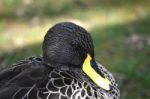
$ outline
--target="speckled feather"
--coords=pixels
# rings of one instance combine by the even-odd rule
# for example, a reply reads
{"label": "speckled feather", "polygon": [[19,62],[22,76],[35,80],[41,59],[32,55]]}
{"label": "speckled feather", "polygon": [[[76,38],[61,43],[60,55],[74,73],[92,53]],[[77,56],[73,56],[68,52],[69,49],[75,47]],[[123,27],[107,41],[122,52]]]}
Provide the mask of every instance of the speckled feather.
{"label": "speckled feather", "polygon": [[48,31],[44,39],[43,46],[43,57],[31,57],[27,59],[21,61],[12,66],[12,68],[6,69],[0,72],[0,99],[119,99],[120,95],[116,82],[114,78],[102,65],[98,64],[98,71],[102,73],[101,75],[107,78],[111,81],[111,90],[107,91],[97,86],[82,70],[82,65],[88,53],[94,59],[94,53],[93,42],[91,37],[89,33],[83,28],[77,25],[70,22],[64,22],[55,25]]}
{"label": "speckled feather", "polygon": [[[117,99],[119,93],[118,92],[117,86],[114,79],[112,75],[108,74],[107,74],[109,78],[110,78],[114,85],[114,86],[112,90],[108,92],[102,89],[95,86],[92,81],[86,77],[87,76],[82,73],[82,71],[78,69],[74,70],[70,68],[66,69],[62,67],[62,68],[57,69],[49,65],[44,63],[42,58],[40,57],[32,57],[15,64],[12,68],[5,70],[0,73],[0,99]],[[103,71],[109,73],[105,69]],[[99,64],[100,68],[104,68],[100,65]]]}

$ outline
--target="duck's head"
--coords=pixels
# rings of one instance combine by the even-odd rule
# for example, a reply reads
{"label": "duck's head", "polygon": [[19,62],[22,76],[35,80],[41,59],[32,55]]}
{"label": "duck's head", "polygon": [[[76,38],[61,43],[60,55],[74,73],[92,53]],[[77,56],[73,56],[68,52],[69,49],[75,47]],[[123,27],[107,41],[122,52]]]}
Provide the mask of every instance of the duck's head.
{"label": "duck's head", "polygon": [[93,42],[91,37],[89,33],[83,28],[73,23],[69,22],[62,22],[64,23],[59,23],[54,26],[50,29],[48,31],[46,35],[45,36],[43,44],[43,56],[45,61],[49,63],[56,63],[68,65],[70,66],[71,65],[75,67],[73,68],[78,68],[82,69],[85,74],[97,85],[102,88],[106,90],[110,90],[110,87],[111,83],[104,75],[99,69],[98,66],[95,61],[94,57],[94,53]]}

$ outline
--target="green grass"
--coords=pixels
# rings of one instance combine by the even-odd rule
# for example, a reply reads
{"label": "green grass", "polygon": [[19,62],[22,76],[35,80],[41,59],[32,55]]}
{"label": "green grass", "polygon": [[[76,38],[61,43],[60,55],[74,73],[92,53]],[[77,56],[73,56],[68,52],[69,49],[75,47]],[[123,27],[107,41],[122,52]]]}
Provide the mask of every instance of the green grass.
{"label": "green grass", "polygon": [[[19,0],[1,0],[0,4],[4,3],[0,8],[0,64],[1,68],[5,68],[9,67],[13,64],[20,60],[24,59],[31,56],[38,56],[42,54],[41,46],[43,38],[48,29],[53,25],[58,22],[67,21],[72,21],[86,28],[91,34],[93,38],[95,47],[95,54],[96,60],[105,66],[109,70],[115,74],[118,81],[121,92],[121,99],[150,99],[150,74],[149,69],[150,63],[149,59],[150,53],[150,45],[148,40],[150,40],[150,9],[148,0],[140,1],[142,0],[110,0],[99,0],[101,1],[93,0],[87,0],[90,2],[86,2],[83,0],[78,1],[62,0],[57,3],[53,0],[50,1],[46,0],[41,2],[40,0],[33,0],[30,5],[26,5]],[[131,37],[136,37],[140,39],[135,41],[128,41],[134,38]],[[18,15],[17,13],[18,9],[20,11]]]}
{"label": "green grass", "polygon": [[[95,26],[91,32],[94,32],[93,36],[95,47],[96,54],[96,58],[110,70],[119,73],[119,75],[124,75],[124,81],[120,83],[120,84],[122,99],[147,99],[150,97],[149,93],[150,91],[149,86],[150,88],[150,73],[148,67],[150,64],[149,59],[150,49],[150,45],[149,47],[147,43],[142,43],[145,44],[139,51],[138,48],[134,48],[134,46],[138,46],[136,44],[131,46],[129,45],[133,42],[131,42],[128,44],[125,43],[126,38],[127,38],[135,33],[141,37],[142,39],[142,36],[146,36],[145,38],[146,40],[146,37],[150,38],[150,29],[146,28],[146,27],[150,26],[149,19],[145,19],[127,24],[116,25],[112,26],[108,26],[105,28],[100,28],[100,26],[99,25]],[[134,32],[129,30],[131,29],[135,31]]]}

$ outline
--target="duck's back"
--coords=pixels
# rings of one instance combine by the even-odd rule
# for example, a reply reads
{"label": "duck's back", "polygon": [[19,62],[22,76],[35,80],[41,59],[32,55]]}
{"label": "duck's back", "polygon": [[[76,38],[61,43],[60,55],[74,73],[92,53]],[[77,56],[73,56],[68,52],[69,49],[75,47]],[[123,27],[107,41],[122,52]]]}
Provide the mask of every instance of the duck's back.
{"label": "duck's back", "polygon": [[95,99],[93,98],[98,99],[96,94],[97,94],[95,90],[90,83],[87,83],[87,82],[83,76],[84,76],[81,72],[75,71],[70,71],[66,69],[62,70],[57,70],[52,67],[51,67],[43,62],[42,63],[42,58],[33,57],[22,61],[21,62],[16,64],[15,66],[11,68],[0,72],[0,99]]}
{"label": "duck's back", "polygon": [[20,62],[15,65],[11,68],[0,72],[0,99],[21,99],[23,97],[31,97],[31,99],[37,99],[36,96],[37,98],[38,87],[36,86],[40,86],[47,80],[48,76],[48,72],[52,70],[51,68],[48,69],[41,64],[41,60],[40,58],[36,58],[36,59],[32,57],[32,58],[27,59]]}

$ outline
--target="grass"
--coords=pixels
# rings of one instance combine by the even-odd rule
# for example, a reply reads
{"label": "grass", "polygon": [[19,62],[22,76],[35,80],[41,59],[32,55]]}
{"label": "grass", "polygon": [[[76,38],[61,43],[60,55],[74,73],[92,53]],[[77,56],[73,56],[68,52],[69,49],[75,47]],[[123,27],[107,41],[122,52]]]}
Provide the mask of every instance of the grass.
{"label": "grass", "polygon": [[[18,0],[14,1],[10,0],[0,1],[0,2],[4,2],[4,6],[0,6],[1,9],[0,12],[0,64],[1,68],[5,68],[10,66],[18,61],[27,57],[34,56],[38,56],[42,54],[41,46],[43,38],[48,29],[53,25],[58,22],[67,21],[71,21],[76,23],[86,28],[91,34],[94,40],[96,60],[108,68],[112,72],[115,74],[118,80],[121,93],[121,99],[150,99],[149,91],[150,93],[150,78],[149,67],[150,63],[149,59],[150,53],[150,20],[149,1],[134,0],[128,1],[121,0],[121,1],[116,0],[112,0],[113,3],[107,2],[103,0],[97,1],[95,0],[87,2],[83,1],[72,2],[68,0],[61,0],[61,2],[57,4],[54,4],[55,1],[46,1],[42,2],[38,1],[36,2],[31,0],[31,4],[36,4],[33,6],[29,5],[23,6],[19,6],[21,10],[22,9],[19,15],[14,11],[18,11],[18,6],[21,2]],[[51,6],[46,6],[47,2],[50,2]],[[60,7],[56,8],[56,5]],[[23,3],[20,4],[24,5]]]}
{"label": "grass", "polygon": [[[150,96],[148,92],[150,91],[147,87],[150,86],[149,81],[150,83],[150,74],[148,69],[149,63],[150,65],[149,58],[149,54],[150,46],[145,42],[142,48],[138,50],[138,48],[134,46],[138,46],[138,42],[142,44],[142,41],[138,41],[133,46],[132,42],[126,43],[127,38],[135,33],[141,37],[144,36],[150,37],[150,30],[146,27],[150,26],[150,22],[148,17],[148,19],[132,22],[128,24],[123,24],[111,26],[107,26],[106,28],[100,28],[99,25],[95,26],[91,32],[94,32],[93,36],[96,50],[96,56],[98,60],[110,69],[110,70],[118,73],[124,75],[124,82],[120,83],[122,99],[134,99],[132,98],[139,99],[148,99]],[[131,29],[135,31],[134,32],[129,30]],[[146,37],[143,39],[146,40]]]}

